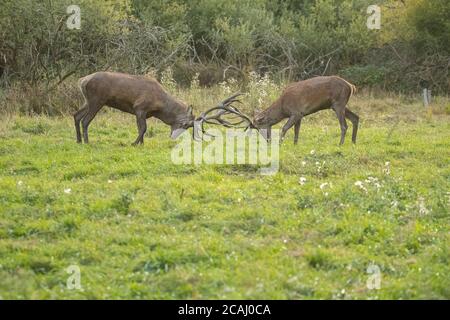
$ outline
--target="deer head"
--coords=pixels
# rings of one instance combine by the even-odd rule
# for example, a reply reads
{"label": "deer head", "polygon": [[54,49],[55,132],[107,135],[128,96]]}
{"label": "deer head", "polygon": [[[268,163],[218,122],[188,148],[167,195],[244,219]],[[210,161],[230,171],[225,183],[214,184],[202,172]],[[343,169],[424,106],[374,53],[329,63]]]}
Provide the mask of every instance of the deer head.
{"label": "deer head", "polygon": [[195,117],[193,113],[193,109],[190,105],[186,110],[186,112],[184,112],[178,115],[176,120],[171,126],[171,139],[175,139],[183,133],[183,132],[191,127],[194,127],[194,123]]}

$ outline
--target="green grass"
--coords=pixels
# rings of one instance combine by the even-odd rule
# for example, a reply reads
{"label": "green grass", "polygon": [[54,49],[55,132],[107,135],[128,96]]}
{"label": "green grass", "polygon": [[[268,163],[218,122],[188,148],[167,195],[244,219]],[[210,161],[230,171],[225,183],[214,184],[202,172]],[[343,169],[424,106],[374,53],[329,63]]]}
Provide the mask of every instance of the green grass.
{"label": "green grass", "polygon": [[[61,118],[2,116],[0,134],[0,295],[4,299],[128,298],[173,299],[230,298],[267,299],[373,299],[450,298],[449,212],[450,192],[450,128],[448,115],[442,114],[427,119],[420,106],[392,99],[384,104],[370,99],[354,109],[362,117],[357,146],[350,143],[351,126],[344,146],[338,147],[339,133],[337,121],[331,112],[323,112],[306,119],[302,124],[299,146],[292,145],[292,131],[281,148],[280,172],[273,176],[261,176],[254,167],[234,165],[213,166],[175,165],[170,162],[171,149],[177,143],[170,140],[168,126],[149,120],[150,131],[142,148],[129,146],[136,136],[135,119],[115,112],[101,113],[90,127],[90,145],[76,145],[71,116]],[[66,289],[67,269],[71,264],[80,266],[82,291]],[[366,283],[370,276],[366,271],[370,264],[377,264],[381,271],[381,290],[368,290]],[[299,177],[307,178],[304,186],[299,183]],[[366,191],[354,184],[361,180]],[[384,171],[389,160],[390,174]],[[322,183],[332,184],[321,191]]]}

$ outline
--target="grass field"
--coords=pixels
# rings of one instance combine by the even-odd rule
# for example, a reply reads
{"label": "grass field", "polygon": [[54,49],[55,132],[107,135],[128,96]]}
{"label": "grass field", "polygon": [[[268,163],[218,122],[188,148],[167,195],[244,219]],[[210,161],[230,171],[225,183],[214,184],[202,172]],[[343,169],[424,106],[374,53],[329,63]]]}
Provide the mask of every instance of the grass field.
{"label": "grass field", "polygon": [[[450,298],[449,208],[450,204],[450,117],[445,111],[449,100],[440,99],[443,112],[428,116],[419,102],[395,97],[383,99],[356,96],[350,107],[362,117],[357,145],[350,144],[351,124],[344,147],[340,147],[338,122],[332,113],[326,111],[305,119],[302,125],[299,145],[293,146],[291,131],[281,149],[279,172],[273,176],[261,176],[253,165],[172,165],[170,154],[175,142],[169,139],[169,128],[153,120],[149,121],[149,130],[144,147],[129,146],[136,136],[135,118],[115,112],[104,112],[95,119],[90,128],[90,145],[76,145],[71,115],[58,118],[2,115],[0,128],[0,295],[2,299],[133,298],[166,298],[207,299],[211,298],[286,299],[373,299]],[[69,290],[65,284],[70,275],[66,270],[71,265],[79,266],[82,290]],[[380,290],[370,290],[366,284],[372,275],[366,271],[371,264],[379,267],[381,277]]]}

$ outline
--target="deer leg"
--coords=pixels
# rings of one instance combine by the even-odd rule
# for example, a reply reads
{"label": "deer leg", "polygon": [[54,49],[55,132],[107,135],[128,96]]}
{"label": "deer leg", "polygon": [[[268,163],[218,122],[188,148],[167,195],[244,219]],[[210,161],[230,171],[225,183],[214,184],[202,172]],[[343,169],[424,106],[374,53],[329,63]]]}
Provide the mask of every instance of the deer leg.
{"label": "deer leg", "polygon": [[286,133],[298,120],[299,119],[295,116],[291,116],[285,124],[282,129],[280,140],[280,142],[284,140],[284,137]]}
{"label": "deer leg", "polygon": [[352,130],[352,142],[355,143],[356,143],[357,132],[358,128],[359,121],[359,117],[354,113],[347,108],[345,110],[345,117],[351,121],[353,129]]}
{"label": "deer leg", "polygon": [[85,102],[84,106],[73,115],[74,117],[75,126],[76,132],[77,143],[81,143],[82,142],[80,126],[81,119],[85,116],[88,110],[87,102],[86,104]]}
{"label": "deer leg", "polygon": [[348,128],[348,126],[345,119],[345,108],[343,108],[341,112],[339,108],[335,109],[333,108],[336,113],[337,117],[339,121],[341,130],[341,135],[340,144],[341,146],[344,142],[347,128]]}
{"label": "deer leg", "polygon": [[138,136],[133,145],[142,144],[143,144],[144,140],[143,139],[145,133],[147,129],[146,118],[146,113],[144,112],[138,111],[140,112],[136,112],[136,118],[138,129]]}
{"label": "deer leg", "polygon": [[298,142],[299,133],[301,122],[301,118],[295,123],[294,128],[294,144],[296,145]]}
{"label": "deer leg", "polygon": [[102,107],[102,105],[95,105],[89,104],[87,114],[83,117],[82,122],[82,123],[84,143],[89,143],[88,136],[88,128],[90,123]]}
{"label": "deer leg", "polygon": [[134,146],[139,144],[140,143],[140,139],[141,125],[138,117],[136,115],[136,122],[138,130],[138,136],[134,142],[131,144]]}

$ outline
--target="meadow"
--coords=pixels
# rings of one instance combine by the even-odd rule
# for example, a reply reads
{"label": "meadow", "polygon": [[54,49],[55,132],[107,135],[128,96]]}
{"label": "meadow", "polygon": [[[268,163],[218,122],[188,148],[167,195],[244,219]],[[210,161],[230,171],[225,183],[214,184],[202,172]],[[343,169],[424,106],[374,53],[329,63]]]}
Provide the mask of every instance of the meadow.
{"label": "meadow", "polygon": [[[448,98],[435,98],[432,111],[425,110],[419,97],[360,93],[350,100],[350,107],[361,119],[357,145],[351,144],[351,123],[344,146],[338,146],[340,132],[337,120],[330,110],[308,117],[303,121],[298,145],[292,145],[293,131],[289,132],[280,149],[280,169],[276,175],[261,176],[256,165],[176,165],[171,162],[171,151],[177,142],[169,139],[169,127],[150,119],[144,146],[134,147],[130,145],[136,136],[135,119],[131,116],[108,110],[100,113],[90,126],[90,145],[76,144],[72,116],[67,113],[52,117],[11,113],[1,114],[0,125],[0,297],[4,299],[214,299],[450,299],[450,293],[450,209],[450,103]],[[225,95],[225,91],[196,88],[177,93],[186,100],[194,100],[196,110],[205,108]],[[67,288],[68,266],[79,267],[81,289]],[[379,289],[368,286],[374,269],[379,270]],[[259,93],[251,91],[245,105],[258,104]]]}

